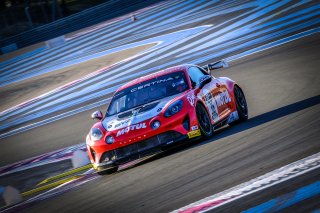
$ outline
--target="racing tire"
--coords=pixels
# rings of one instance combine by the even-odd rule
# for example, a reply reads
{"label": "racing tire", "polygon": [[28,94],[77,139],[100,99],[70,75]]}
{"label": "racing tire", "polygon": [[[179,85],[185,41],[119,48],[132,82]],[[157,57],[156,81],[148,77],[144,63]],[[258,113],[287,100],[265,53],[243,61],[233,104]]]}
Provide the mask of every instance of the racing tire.
{"label": "racing tire", "polygon": [[244,93],[243,92],[239,86],[235,85],[234,88],[234,95],[236,106],[237,111],[238,113],[239,119],[233,122],[229,123],[230,126],[235,125],[239,123],[247,120],[248,118],[248,108]]}
{"label": "racing tire", "polygon": [[196,113],[200,129],[201,133],[201,134],[204,138],[208,138],[212,136],[213,134],[213,127],[211,122],[210,117],[206,109],[203,105],[198,103],[196,106]]}
{"label": "racing tire", "polygon": [[117,172],[118,168],[119,167],[116,167],[102,171],[97,172],[98,175],[106,175],[111,174]]}

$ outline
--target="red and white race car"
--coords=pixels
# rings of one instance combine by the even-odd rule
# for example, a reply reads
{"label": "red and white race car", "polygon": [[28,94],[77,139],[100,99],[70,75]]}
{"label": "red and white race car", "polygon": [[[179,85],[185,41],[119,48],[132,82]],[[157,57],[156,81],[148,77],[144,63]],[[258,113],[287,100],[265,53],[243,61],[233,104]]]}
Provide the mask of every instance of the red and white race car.
{"label": "red and white race car", "polygon": [[172,144],[184,143],[188,139],[207,138],[213,135],[215,129],[227,124],[231,125],[248,119],[248,110],[244,94],[239,85],[229,78],[223,77],[216,78],[211,75],[211,70],[227,66],[224,60],[201,67],[194,65],[183,65],[174,67],[136,79],[120,87],[115,93],[104,117],[101,111],[93,112],[92,118],[100,120],[94,124],[86,138],[86,143],[89,156],[94,168],[100,173],[103,171],[112,172],[116,171],[121,164],[160,152],[166,147]]}

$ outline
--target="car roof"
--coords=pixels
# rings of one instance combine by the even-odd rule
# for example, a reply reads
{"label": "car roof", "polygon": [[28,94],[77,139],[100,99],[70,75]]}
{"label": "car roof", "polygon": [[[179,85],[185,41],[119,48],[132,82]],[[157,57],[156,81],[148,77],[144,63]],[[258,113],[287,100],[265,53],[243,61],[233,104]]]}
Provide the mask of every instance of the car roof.
{"label": "car roof", "polygon": [[168,74],[179,71],[183,71],[187,70],[190,66],[192,66],[194,65],[186,64],[185,65],[181,65],[168,68],[165,69],[142,77],[136,79],[131,81],[120,87],[117,91],[117,92],[127,88],[151,79],[155,78]]}

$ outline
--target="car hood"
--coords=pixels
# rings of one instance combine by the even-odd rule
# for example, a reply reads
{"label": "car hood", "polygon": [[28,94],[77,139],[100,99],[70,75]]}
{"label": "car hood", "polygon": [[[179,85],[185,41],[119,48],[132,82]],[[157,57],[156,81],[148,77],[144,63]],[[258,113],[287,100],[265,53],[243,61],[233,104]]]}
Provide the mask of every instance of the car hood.
{"label": "car hood", "polygon": [[179,96],[182,96],[182,94],[176,94],[178,95],[171,96],[158,100],[148,103],[142,106],[137,107],[127,111],[119,113],[115,115],[108,117],[104,118],[102,122],[103,127],[108,131],[113,131],[137,124],[156,116],[161,113],[166,106]]}

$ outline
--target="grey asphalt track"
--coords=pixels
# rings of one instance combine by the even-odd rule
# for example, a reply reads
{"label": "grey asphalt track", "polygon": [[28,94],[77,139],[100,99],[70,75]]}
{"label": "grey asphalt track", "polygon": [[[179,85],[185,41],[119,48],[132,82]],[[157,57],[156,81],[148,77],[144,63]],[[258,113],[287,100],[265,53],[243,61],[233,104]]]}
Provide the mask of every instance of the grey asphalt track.
{"label": "grey asphalt track", "polygon": [[[248,56],[233,62],[229,68],[216,72],[215,76],[227,76],[238,82],[242,87],[246,95],[249,107],[250,119],[246,122],[233,127],[227,127],[218,131],[211,139],[183,147],[142,165],[107,176],[103,176],[64,194],[42,202],[24,211],[27,212],[168,212],[232,187],[320,151],[320,123],[320,77],[319,73],[320,61],[320,35],[316,34],[283,45]],[[50,134],[47,132],[70,131],[76,131],[71,134],[83,134],[86,124],[73,126],[77,118],[64,119],[63,127],[59,126],[58,122],[35,129],[41,129],[42,134]],[[66,138],[54,138],[52,142],[64,146],[63,142]],[[83,117],[88,116],[83,112]]]}

